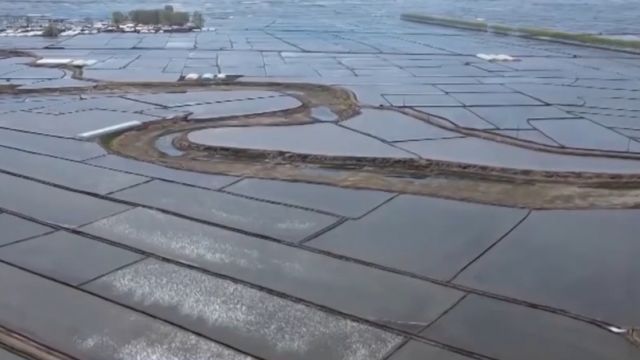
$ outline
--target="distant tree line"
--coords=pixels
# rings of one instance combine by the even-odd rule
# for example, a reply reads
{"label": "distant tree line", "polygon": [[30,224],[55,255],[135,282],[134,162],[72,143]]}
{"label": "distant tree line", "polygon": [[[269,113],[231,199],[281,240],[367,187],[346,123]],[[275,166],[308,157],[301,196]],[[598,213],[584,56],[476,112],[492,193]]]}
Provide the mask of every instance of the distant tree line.
{"label": "distant tree line", "polygon": [[172,5],[167,5],[162,9],[139,9],[131,11],[126,16],[123,12],[117,11],[112,13],[112,21],[114,25],[119,25],[125,22],[130,21],[135,24],[148,25],[184,26],[190,22],[197,28],[203,27],[204,21],[202,14],[196,10],[190,17],[189,12],[175,11]]}

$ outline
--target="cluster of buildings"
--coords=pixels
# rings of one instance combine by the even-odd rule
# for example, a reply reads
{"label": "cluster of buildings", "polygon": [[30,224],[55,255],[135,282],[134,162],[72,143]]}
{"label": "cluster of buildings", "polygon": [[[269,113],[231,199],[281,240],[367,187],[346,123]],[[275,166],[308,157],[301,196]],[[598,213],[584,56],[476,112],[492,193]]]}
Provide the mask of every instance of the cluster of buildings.
{"label": "cluster of buildings", "polygon": [[0,16],[0,37],[20,37],[43,36],[47,27],[53,24],[60,30],[58,36],[72,36],[80,34],[94,34],[102,32],[148,33],[181,32],[201,31],[201,29],[197,28],[190,24],[182,26],[154,25],[145,25],[130,23],[126,23],[116,26],[110,21],[94,21],[90,19],[78,20],[74,20],[52,17],[47,15],[37,14],[30,14],[23,16]]}

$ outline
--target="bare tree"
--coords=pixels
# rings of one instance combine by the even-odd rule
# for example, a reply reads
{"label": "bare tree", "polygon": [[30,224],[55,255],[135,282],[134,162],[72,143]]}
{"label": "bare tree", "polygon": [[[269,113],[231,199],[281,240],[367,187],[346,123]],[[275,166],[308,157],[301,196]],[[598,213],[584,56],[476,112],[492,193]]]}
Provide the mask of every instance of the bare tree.
{"label": "bare tree", "polygon": [[194,11],[191,18],[191,22],[193,23],[196,28],[202,28],[204,25],[204,19],[202,14],[198,11]]}

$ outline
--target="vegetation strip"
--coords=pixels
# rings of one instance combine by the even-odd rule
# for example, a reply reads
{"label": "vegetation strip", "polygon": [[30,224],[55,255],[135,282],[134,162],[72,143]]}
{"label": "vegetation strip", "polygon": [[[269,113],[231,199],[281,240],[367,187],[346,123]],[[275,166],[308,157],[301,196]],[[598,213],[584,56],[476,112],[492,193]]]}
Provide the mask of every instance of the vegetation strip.
{"label": "vegetation strip", "polygon": [[505,35],[555,41],[559,42],[603,48],[610,50],[623,51],[636,53],[640,53],[640,40],[634,40],[616,39],[593,34],[564,32],[559,30],[539,28],[517,27],[498,24],[492,24],[484,21],[476,20],[468,20],[451,18],[415,13],[406,13],[401,15],[402,19],[407,21],[445,26],[480,31]]}

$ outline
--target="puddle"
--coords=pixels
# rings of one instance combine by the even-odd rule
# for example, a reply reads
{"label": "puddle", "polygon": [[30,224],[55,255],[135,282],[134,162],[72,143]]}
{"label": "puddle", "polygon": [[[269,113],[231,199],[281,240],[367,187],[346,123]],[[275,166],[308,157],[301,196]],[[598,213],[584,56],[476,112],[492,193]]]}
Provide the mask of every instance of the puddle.
{"label": "puddle", "polygon": [[177,149],[173,145],[173,141],[176,137],[180,135],[180,133],[174,133],[159,137],[155,142],[156,149],[166,155],[174,157],[181,156],[185,153]]}
{"label": "puddle", "polygon": [[325,106],[320,106],[312,108],[311,109],[311,117],[316,120],[320,121],[333,122],[338,120],[339,118],[331,109]]}

